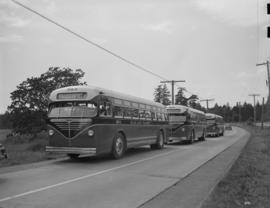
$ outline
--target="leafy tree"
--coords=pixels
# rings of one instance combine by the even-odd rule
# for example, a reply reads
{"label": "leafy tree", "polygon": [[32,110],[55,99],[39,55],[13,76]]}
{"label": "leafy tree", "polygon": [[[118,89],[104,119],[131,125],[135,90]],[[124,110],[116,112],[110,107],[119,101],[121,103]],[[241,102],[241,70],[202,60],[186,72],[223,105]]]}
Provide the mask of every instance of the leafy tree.
{"label": "leafy tree", "polygon": [[254,113],[253,107],[252,105],[245,102],[242,107],[241,110],[242,121],[246,121],[254,119],[253,118],[253,111]]}
{"label": "leafy tree", "polygon": [[185,97],[184,92],[184,88],[179,87],[178,90],[177,94],[175,96],[175,104],[184,105],[186,106],[187,104],[187,100],[189,100]]}
{"label": "leafy tree", "polygon": [[195,108],[197,106],[196,101],[198,100],[198,96],[193,94],[194,95],[192,95],[188,98],[187,99],[187,105],[193,108]]}
{"label": "leafy tree", "polygon": [[12,124],[10,118],[10,116],[8,112],[5,112],[5,114],[0,115],[0,129],[8,129],[12,128]]}
{"label": "leafy tree", "polygon": [[46,114],[48,103],[48,95],[54,90],[58,88],[63,87],[77,85],[85,85],[86,83],[81,81],[85,73],[80,69],[73,70],[69,68],[50,67],[48,71],[42,74],[38,77],[33,77],[29,78],[18,85],[16,90],[11,93],[11,99],[12,101],[10,106],[8,106],[8,111],[11,116],[11,119],[13,123],[13,127],[16,132],[23,133],[31,133],[39,131],[45,127]]}
{"label": "leafy tree", "polygon": [[161,84],[155,89],[154,96],[154,101],[157,102],[162,103],[164,105],[170,105],[171,103],[170,98],[169,100],[170,96],[170,93],[168,89],[166,84],[162,85]]}

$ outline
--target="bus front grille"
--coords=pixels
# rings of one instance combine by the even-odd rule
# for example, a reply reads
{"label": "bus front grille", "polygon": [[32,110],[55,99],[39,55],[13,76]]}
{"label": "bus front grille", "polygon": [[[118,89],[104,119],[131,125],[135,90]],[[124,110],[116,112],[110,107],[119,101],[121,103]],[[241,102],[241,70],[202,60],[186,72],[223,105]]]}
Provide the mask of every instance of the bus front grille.
{"label": "bus front grille", "polygon": [[67,137],[70,138],[74,137],[77,134],[83,129],[91,123],[91,119],[82,119],[74,120],[56,119],[52,119],[51,122],[59,131]]}

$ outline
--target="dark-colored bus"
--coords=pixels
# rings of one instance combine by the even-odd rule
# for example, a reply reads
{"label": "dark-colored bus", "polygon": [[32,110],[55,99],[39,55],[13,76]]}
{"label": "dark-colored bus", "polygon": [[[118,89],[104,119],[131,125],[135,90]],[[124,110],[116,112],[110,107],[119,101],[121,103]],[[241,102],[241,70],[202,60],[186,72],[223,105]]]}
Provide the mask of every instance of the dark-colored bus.
{"label": "dark-colored bus", "polygon": [[224,126],[224,122],[223,117],[215,114],[210,113],[206,113],[207,127],[206,132],[207,130],[207,136],[223,136],[224,134],[225,129]]}
{"label": "dark-colored bus", "polygon": [[205,140],[206,128],[206,126],[205,113],[201,111],[185,106],[181,105],[171,105],[166,107],[167,112],[169,120],[169,126],[167,134],[168,134],[168,142],[187,142],[191,144],[196,140]]}
{"label": "dark-colored bus", "polygon": [[45,151],[50,152],[66,153],[70,158],[76,158],[80,155],[99,155],[109,153],[116,159],[122,157],[125,152],[128,148],[149,145],[154,149],[162,149],[166,140],[166,128],[167,120],[165,108],[162,104],[136,97],[97,87],[83,86],[74,86],[58,89],[52,92],[49,98],[48,127],[49,143]]}

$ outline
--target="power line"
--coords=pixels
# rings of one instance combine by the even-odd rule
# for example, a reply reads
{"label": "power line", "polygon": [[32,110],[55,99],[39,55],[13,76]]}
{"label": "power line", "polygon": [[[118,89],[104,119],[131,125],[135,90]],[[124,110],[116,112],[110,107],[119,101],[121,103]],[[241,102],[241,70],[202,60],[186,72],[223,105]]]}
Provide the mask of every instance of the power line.
{"label": "power line", "polygon": [[[164,81],[168,81],[168,79],[162,76],[147,69],[146,68],[135,63],[110,50],[109,50],[102,46],[84,37],[78,33],[73,31],[65,26],[40,13],[29,7],[15,0],[10,0],[14,3],[35,14],[47,21],[61,28],[67,32],[70,33],[75,36],[82,40],[83,40],[89,44],[90,44],[100,49],[117,58],[127,63],[140,70],[150,74]],[[187,90],[184,90],[187,92],[191,94],[195,94]]]}
{"label": "power line", "polygon": [[167,80],[166,78],[155,73],[125,58],[119,55],[112,51],[107,49],[96,43],[88,39],[66,27],[49,18],[42,14],[23,4],[15,0],[10,0],[13,2],[18,5],[35,14],[48,21],[57,26],[81,39],[94,46],[102,50],[119,59],[143,71],[159,78],[163,80]]}

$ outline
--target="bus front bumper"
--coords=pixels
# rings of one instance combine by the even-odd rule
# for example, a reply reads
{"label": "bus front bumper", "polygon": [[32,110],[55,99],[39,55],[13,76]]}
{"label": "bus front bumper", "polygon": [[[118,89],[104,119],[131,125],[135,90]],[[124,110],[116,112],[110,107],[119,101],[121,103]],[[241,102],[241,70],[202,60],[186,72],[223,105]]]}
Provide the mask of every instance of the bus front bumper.
{"label": "bus front bumper", "polygon": [[50,146],[46,146],[46,152],[65,153],[63,154],[75,154],[92,155],[96,155],[96,148],[88,148],[72,147],[58,147]]}

